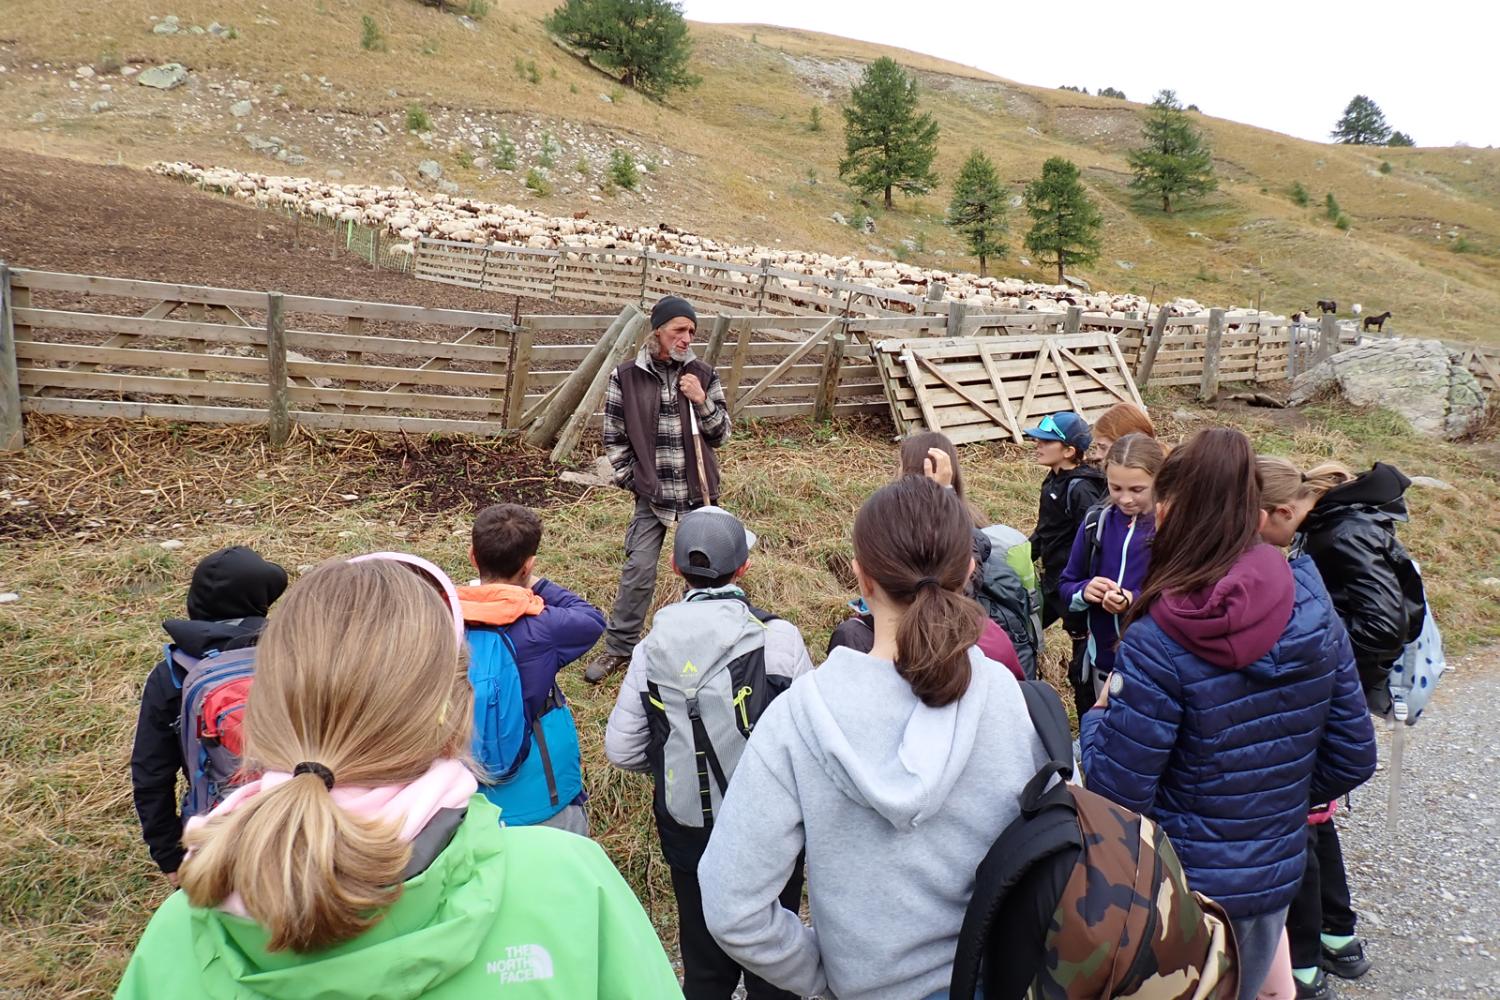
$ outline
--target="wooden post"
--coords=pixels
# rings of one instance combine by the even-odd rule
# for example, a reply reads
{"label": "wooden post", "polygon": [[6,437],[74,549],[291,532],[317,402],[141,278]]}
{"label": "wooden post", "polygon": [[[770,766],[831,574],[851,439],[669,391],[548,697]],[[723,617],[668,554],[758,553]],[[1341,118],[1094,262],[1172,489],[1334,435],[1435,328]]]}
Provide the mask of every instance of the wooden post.
{"label": "wooden post", "polygon": [[956,338],[964,335],[963,331],[964,323],[967,317],[969,309],[967,303],[958,300],[948,301],[946,335],[951,338]]}
{"label": "wooden post", "polygon": [[373,227],[371,230],[371,264],[373,269],[379,269],[380,227]]}
{"label": "wooden post", "polygon": [[715,317],[713,325],[703,358],[704,363],[711,368],[716,368],[731,321],[730,315],[719,315]]}
{"label": "wooden post", "polygon": [[506,403],[505,426],[514,429],[520,426],[524,405],[526,387],[529,377],[529,366],[532,352],[533,332],[528,324],[512,334],[506,377]]}
{"label": "wooden post", "polygon": [[0,452],[21,450],[24,443],[24,435],[17,361],[15,348],[16,338],[12,311],[13,299],[10,267],[0,261]]}
{"label": "wooden post", "polygon": [[1203,368],[1200,385],[1199,400],[1205,402],[1213,402],[1217,396],[1219,385],[1219,369],[1224,329],[1225,309],[1215,308],[1210,310]]}
{"label": "wooden post", "polygon": [[1166,306],[1159,306],[1158,310],[1150,333],[1139,360],[1136,375],[1136,383],[1139,388],[1144,388],[1148,385],[1154,364],[1165,332],[1167,317]]}
{"label": "wooden post", "polygon": [[635,317],[644,315],[633,305],[627,304],[585,358],[558,388],[556,395],[527,435],[526,442],[534,447],[544,447],[553,444],[564,423],[573,412],[594,376],[605,363],[623,327]]}
{"label": "wooden post", "polygon": [[1080,329],[1082,313],[1083,311],[1081,307],[1073,306],[1069,306],[1066,311],[1064,319],[1062,333],[1066,335],[1078,333]]}
{"label": "wooden post", "polygon": [[[608,354],[583,393],[574,410],[563,427],[550,457],[553,463],[564,462],[575,449],[595,410],[604,398],[610,376],[614,368],[632,353],[640,336],[645,332],[649,319],[641,312],[635,309],[635,314],[620,328]],[[559,399],[553,406],[563,409]]]}
{"label": "wooden post", "polygon": [[[485,247],[481,264],[481,272],[477,286],[480,291],[484,290],[487,277],[487,273],[491,250],[488,244]],[[519,301],[519,296],[516,296],[517,302]]]}
{"label": "wooden post", "polygon": [[340,237],[339,232],[340,226],[339,222],[335,219],[332,229],[332,242],[330,246],[329,260],[336,260],[338,256]]}
{"label": "wooden post", "polygon": [[760,264],[760,277],[756,294],[756,314],[764,313],[765,302],[769,277],[770,263],[770,258],[762,258]]}
{"label": "wooden post", "polygon": [[646,293],[649,276],[650,254],[649,247],[644,247],[642,255],[642,267],[639,300],[637,305],[644,311],[646,299]]}
{"label": "wooden post", "polygon": [[925,300],[918,305],[917,313],[924,316],[928,310],[936,311],[937,306],[943,299],[946,293],[946,286],[944,281],[934,280],[928,286]]}
{"label": "wooden post", "polygon": [[732,410],[743,379],[743,372],[748,358],[752,332],[750,323],[742,319],[739,323],[739,333],[728,379],[723,383],[727,407]]}
{"label": "wooden post", "polygon": [[814,409],[814,422],[819,423],[831,420],[834,414],[841,364],[847,336],[842,332],[836,332],[829,337],[822,364],[819,386]]}
{"label": "wooden post", "polygon": [[266,323],[267,339],[268,384],[270,392],[267,419],[269,440],[273,447],[282,447],[286,442],[290,433],[289,404],[287,390],[287,369],[283,296],[278,292],[270,292],[268,296]]}
{"label": "wooden post", "polygon": [[1320,335],[1314,363],[1319,363],[1328,359],[1338,350],[1339,333],[1336,315],[1329,313],[1324,313],[1320,319]]}

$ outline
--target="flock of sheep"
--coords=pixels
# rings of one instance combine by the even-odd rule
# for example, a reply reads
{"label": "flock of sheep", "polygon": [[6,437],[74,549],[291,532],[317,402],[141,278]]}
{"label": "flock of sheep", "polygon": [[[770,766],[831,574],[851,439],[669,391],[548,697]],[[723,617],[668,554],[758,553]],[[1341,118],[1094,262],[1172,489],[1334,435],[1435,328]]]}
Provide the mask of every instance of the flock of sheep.
{"label": "flock of sheep", "polygon": [[[1121,316],[1131,311],[1143,316],[1150,303],[1140,295],[1080,291],[1071,287],[923,268],[906,263],[755,246],[725,244],[663,224],[652,226],[627,226],[592,220],[584,212],[572,217],[554,217],[521,208],[439,193],[423,193],[406,188],[334,183],[177,162],[155,164],[153,171],[268,208],[294,211],[380,229],[406,242],[390,249],[407,253],[423,237],[469,243],[520,245],[536,248],[648,248],[661,252],[752,266],[768,259],[777,270],[848,281],[923,296],[932,282],[944,282],[946,298],[983,312],[1058,311],[1075,304],[1090,312]],[[1166,304],[1171,314],[1190,315],[1207,311],[1194,300],[1180,299]],[[754,275],[738,275],[747,282]]]}

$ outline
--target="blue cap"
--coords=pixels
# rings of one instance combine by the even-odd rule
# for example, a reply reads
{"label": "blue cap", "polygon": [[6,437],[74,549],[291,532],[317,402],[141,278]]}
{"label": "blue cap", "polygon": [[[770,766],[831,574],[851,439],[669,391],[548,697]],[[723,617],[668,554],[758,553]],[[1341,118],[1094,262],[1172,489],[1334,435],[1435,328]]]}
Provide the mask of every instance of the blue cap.
{"label": "blue cap", "polygon": [[1062,411],[1043,418],[1038,426],[1026,429],[1023,434],[1034,439],[1061,442],[1077,449],[1080,454],[1088,450],[1092,442],[1090,426],[1082,416],[1072,411]]}

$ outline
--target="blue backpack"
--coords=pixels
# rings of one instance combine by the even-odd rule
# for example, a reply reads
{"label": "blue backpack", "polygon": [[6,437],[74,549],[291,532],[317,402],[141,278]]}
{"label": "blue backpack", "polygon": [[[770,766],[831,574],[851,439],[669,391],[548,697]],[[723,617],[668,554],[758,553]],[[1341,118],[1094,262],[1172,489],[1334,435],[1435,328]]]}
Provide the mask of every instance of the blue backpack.
{"label": "blue backpack", "polygon": [[528,726],[514,646],[504,630],[494,626],[466,626],[470,655],[469,678],[474,691],[474,726],[473,754],[487,775],[479,790],[501,809],[502,825],[532,825],[549,819],[582,794],[581,753],[573,714],[555,683],[537,717]]}

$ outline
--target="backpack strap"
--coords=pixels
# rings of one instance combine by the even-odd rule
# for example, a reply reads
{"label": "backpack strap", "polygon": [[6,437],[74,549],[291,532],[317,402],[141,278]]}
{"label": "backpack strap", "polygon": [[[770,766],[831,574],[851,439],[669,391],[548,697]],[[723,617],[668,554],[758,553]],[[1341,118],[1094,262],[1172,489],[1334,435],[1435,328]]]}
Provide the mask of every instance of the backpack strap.
{"label": "backpack strap", "polygon": [[1103,547],[1103,536],[1107,510],[1109,506],[1109,501],[1102,501],[1090,507],[1086,513],[1083,524],[1088,545],[1088,571],[1090,576],[1097,575],[1100,554]]}
{"label": "backpack strap", "polygon": [[705,828],[711,827],[713,817],[711,779],[717,784],[721,798],[727,791],[728,779],[718,758],[701,717],[697,697],[687,699],[687,709],[691,724],[691,732],[698,769],[700,798]]}
{"label": "backpack strap", "polygon": [[1042,807],[1043,794],[1057,775],[1065,781],[1073,775],[1071,730],[1063,705],[1055,690],[1045,681],[1024,681],[1020,686],[1032,724],[1048,757],[1047,761],[1028,782],[1020,795],[1023,814],[1032,815]]}

